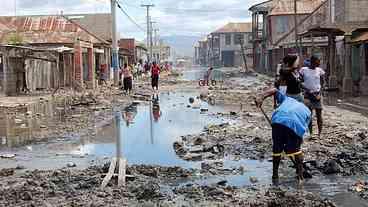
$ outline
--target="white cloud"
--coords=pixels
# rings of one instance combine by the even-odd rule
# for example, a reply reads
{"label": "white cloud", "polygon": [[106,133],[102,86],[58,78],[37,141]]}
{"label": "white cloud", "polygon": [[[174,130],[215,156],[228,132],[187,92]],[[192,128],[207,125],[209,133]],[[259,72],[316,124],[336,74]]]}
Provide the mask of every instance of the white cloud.
{"label": "white cloud", "polygon": [[[161,35],[203,35],[212,31],[220,27],[228,22],[246,21],[250,21],[248,9],[251,5],[261,2],[265,0],[170,0],[142,0],[138,1],[124,0],[119,0],[127,12],[145,29],[146,13],[145,9],[139,6],[143,3],[154,3],[155,5],[151,13],[154,20],[158,22],[157,26],[160,28]],[[42,14],[56,14],[62,11],[65,13],[83,13],[110,12],[110,0],[17,0],[17,15]],[[139,39],[144,39],[146,33],[140,30],[125,17],[118,9],[118,28],[124,36],[135,37]],[[0,15],[15,15],[14,0],[2,0],[2,5],[0,8]]]}

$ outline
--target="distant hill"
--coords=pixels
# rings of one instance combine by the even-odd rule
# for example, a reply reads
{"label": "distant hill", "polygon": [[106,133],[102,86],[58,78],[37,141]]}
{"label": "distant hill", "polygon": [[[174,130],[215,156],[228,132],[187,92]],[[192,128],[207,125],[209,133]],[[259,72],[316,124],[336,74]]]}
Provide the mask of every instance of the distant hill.
{"label": "distant hill", "polygon": [[194,45],[202,38],[198,36],[189,36],[177,35],[173,35],[171,36],[164,36],[160,38],[163,39],[165,43],[172,47],[175,51],[177,55],[182,56],[186,56],[193,57],[194,55]]}

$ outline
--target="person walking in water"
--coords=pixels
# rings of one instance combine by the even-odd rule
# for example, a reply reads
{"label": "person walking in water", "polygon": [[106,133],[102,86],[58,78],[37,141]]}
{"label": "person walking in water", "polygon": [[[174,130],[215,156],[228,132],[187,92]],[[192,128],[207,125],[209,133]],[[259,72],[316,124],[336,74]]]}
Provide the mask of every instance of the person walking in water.
{"label": "person walking in water", "polygon": [[290,97],[294,98],[300,102],[304,102],[304,98],[302,92],[301,77],[299,73],[299,57],[296,55],[288,55],[284,57],[283,62],[285,67],[284,68],[280,70],[280,77],[276,85],[277,88],[282,88],[282,86],[286,86],[286,95]]}
{"label": "person walking in water", "polygon": [[153,62],[153,64],[151,68],[151,81],[152,89],[158,91],[159,89],[159,83],[160,67],[155,63],[157,62]]}
{"label": "person walking in water", "polygon": [[133,85],[132,80],[133,82],[132,77],[133,79],[132,74],[132,72],[129,66],[125,62],[124,67],[122,71],[123,81],[123,88],[125,92],[127,95],[131,93],[132,89],[132,83]]}
{"label": "person walking in water", "polygon": [[210,67],[206,72],[204,76],[205,84],[205,85],[209,86],[211,80],[212,70],[213,72],[213,67]]}
{"label": "person walking in water", "polygon": [[[323,83],[325,72],[320,66],[320,61],[317,57],[313,56],[310,59],[310,67],[303,67],[300,71],[300,73],[303,78],[303,87],[305,91],[304,95],[305,99],[305,103],[311,111],[315,110],[316,111],[318,130],[318,136],[320,136],[322,132],[323,125],[322,112],[323,107],[322,106],[322,97],[321,90]],[[312,119],[309,128],[311,135],[312,133],[313,123]]]}
{"label": "person walking in water", "polygon": [[279,176],[278,171],[282,155],[284,152],[296,165],[296,170],[298,182],[300,184],[303,180],[303,154],[301,150],[304,135],[306,132],[311,119],[311,111],[302,103],[293,98],[289,97],[285,95],[275,88],[276,89],[271,89],[257,96],[256,101],[256,105],[260,108],[263,102],[267,97],[276,96],[277,101],[279,104],[272,116],[271,123],[272,127],[273,157],[273,172],[272,179],[275,185],[279,183]]}

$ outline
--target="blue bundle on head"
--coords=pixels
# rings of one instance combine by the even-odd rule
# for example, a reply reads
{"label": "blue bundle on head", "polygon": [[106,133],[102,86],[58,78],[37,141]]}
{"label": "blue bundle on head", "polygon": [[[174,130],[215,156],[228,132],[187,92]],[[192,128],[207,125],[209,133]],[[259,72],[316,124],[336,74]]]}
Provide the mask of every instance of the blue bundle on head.
{"label": "blue bundle on head", "polygon": [[311,63],[309,59],[304,60],[304,63],[303,63],[305,67],[310,67],[311,65]]}

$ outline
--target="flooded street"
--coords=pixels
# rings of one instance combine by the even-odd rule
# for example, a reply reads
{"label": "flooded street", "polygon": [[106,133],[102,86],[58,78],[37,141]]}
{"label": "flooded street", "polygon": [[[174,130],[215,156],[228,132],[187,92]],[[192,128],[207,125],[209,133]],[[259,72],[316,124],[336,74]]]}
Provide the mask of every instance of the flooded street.
{"label": "flooded street", "polygon": [[[0,123],[1,139],[0,155],[11,157],[0,159],[0,165],[5,169],[16,169],[16,174],[22,176],[34,170],[70,170],[75,171],[88,169],[92,166],[103,166],[116,156],[117,142],[117,130],[115,112],[120,110],[121,118],[121,153],[127,160],[130,172],[134,172],[138,180],[128,184],[143,187],[148,179],[143,176],[159,176],[158,184],[166,196],[176,194],[192,196],[193,191],[203,190],[212,185],[217,191],[220,185],[241,189],[239,196],[251,196],[271,187],[272,163],[268,155],[271,142],[268,140],[270,127],[265,125],[263,116],[257,113],[246,100],[251,96],[243,91],[256,87],[264,87],[260,82],[265,77],[247,76],[240,74],[232,75],[236,70],[218,70],[219,77],[231,76],[220,86],[213,86],[219,93],[214,93],[207,87],[197,87],[197,81],[204,75],[204,68],[194,68],[184,72],[178,81],[184,81],[185,87],[177,83],[164,90],[158,95],[144,95],[145,100],[130,99],[126,103],[118,100],[126,98],[120,95],[112,100],[120,104],[110,107],[95,103],[87,107],[80,104],[90,103],[86,101],[77,101],[75,105],[69,101],[42,100],[28,106],[18,107],[16,111],[2,110],[3,115]],[[294,180],[295,171],[286,159],[282,164],[280,189],[291,189],[311,193],[333,201],[338,206],[346,206],[350,204],[355,207],[364,207],[368,206],[362,199],[348,190],[358,181],[368,179],[362,175],[343,176],[339,175],[324,175],[318,170],[313,171],[314,177],[305,181],[301,190]],[[209,98],[198,98],[208,93],[210,98],[216,100],[214,105],[210,104]],[[233,96],[222,92],[231,87]],[[163,177],[156,175],[155,170],[164,171]],[[183,145],[184,154],[180,154],[180,145]],[[167,178],[165,173],[170,173]]]}

